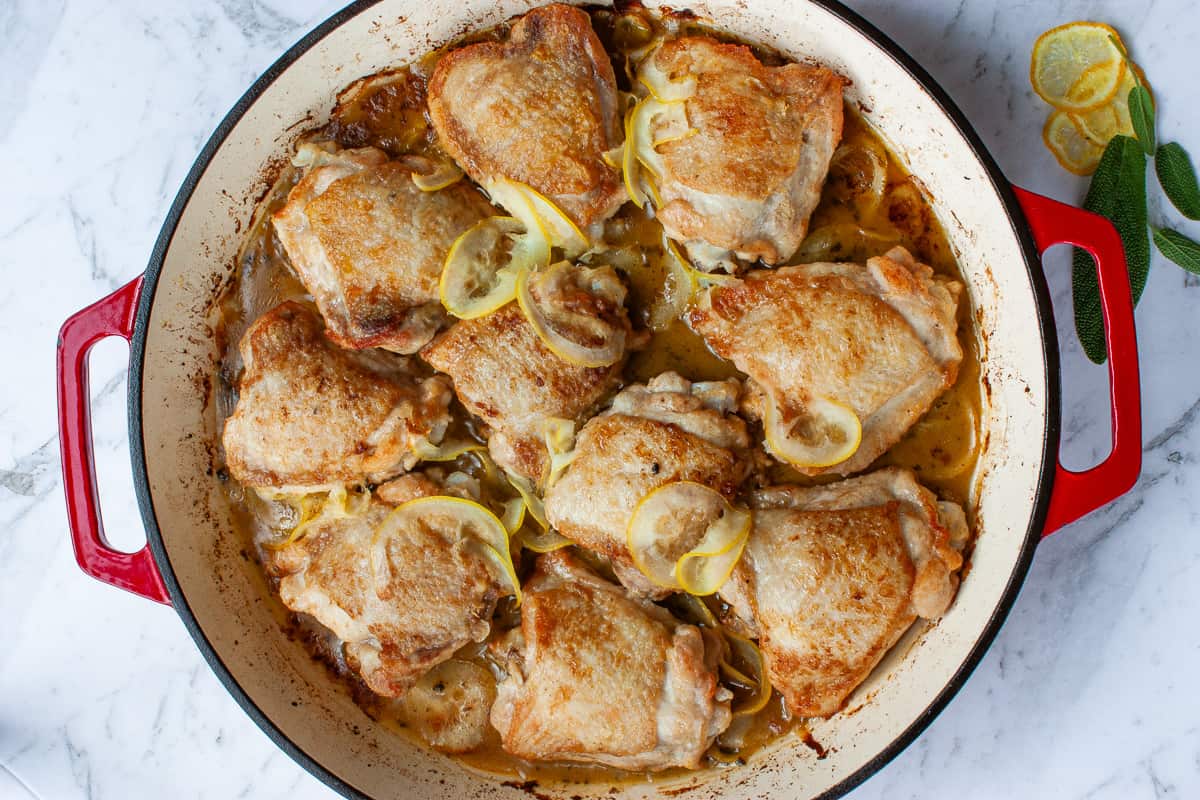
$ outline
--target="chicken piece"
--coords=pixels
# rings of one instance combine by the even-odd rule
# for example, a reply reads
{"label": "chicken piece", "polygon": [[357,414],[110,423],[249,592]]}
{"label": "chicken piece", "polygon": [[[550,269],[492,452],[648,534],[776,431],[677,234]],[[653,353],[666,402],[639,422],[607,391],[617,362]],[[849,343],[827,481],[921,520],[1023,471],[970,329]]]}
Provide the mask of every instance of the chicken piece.
{"label": "chicken piece", "polygon": [[730,605],[743,632],[758,639],[773,686],[781,692],[792,715],[825,717],[835,713],[916,618],[937,619],[954,599],[968,531],[962,508],[952,503],[940,502],[905,469],[890,468],[816,488],[774,487],[756,492],[753,528],[741,560],[719,594]]}
{"label": "chicken piece", "polygon": [[901,438],[908,429],[956,379],[963,352],[956,336],[956,313],[961,283],[935,276],[929,267],[916,262],[905,249],[896,247],[883,256],[869,259],[867,265],[818,263],[751,272],[740,283],[709,289],[685,319],[718,355],[728,359],[753,379],[746,408],[761,418],[766,402],[778,403],[783,421],[801,418],[813,399],[830,400],[853,409],[861,423],[863,436],[856,452],[843,462],[822,468],[800,468],[806,474],[836,473],[844,476],[864,469]]}
{"label": "chicken piece", "polygon": [[[560,358],[543,343],[515,301],[484,317],[459,322],[424,349],[420,355],[436,369],[449,375],[464,406],[493,429],[488,448],[498,465],[538,483],[544,479],[550,462],[544,439],[544,422],[551,417],[577,421],[600,401],[619,376],[623,359],[607,367],[582,367]],[[570,279],[562,282],[564,298],[552,302],[570,307],[575,318],[596,323],[597,329],[621,336],[627,345],[632,342],[631,329],[623,304],[626,291],[612,268],[571,267],[590,288],[582,288]]]}
{"label": "chicken piece", "polygon": [[844,79],[825,67],[799,63],[766,68],[746,46],[722,43],[706,37],[685,37],[664,43],[641,65],[640,74],[655,71],[674,81],[695,78],[695,93],[684,102],[689,133],[655,147],[661,172],[655,182],[662,203],[655,213],[670,237],[683,242],[690,255],[701,267],[735,269],[734,258],[778,264],[794,254],[807,233],[809,218],[818,203],[832,156],[842,136]]}
{"label": "chicken piece", "polygon": [[589,421],[578,434],[571,467],[545,494],[545,508],[551,527],[573,541],[610,559],[618,579],[631,590],[658,599],[670,593],[653,583],[635,567],[627,546],[626,529],[636,506],[650,491],[672,482],[691,481],[707,485],[732,500],[749,466],[740,453],[750,446],[744,422],[730,412],[736,405],[739,386],[736,380],[692,384],[674,373],[663,373],[644,386],[632,385],[618,394],[609,410]]}
{"label": "chicken piece", "polygon": [[313,296],[328,326],[327,335],[345,348],[380,347],[400,353],[412,353],[428,342],[447,318],[439,301],[438,285],[445,257],[453,241],[475,222],[494,213],[492,207],[476,190],[463,181],[438,191],[424,192],[411,180],[414,173],[426,170],[417,156],[391,161],[383,151],[373,148],[331,151],[308,143],[297,152],[296,163],[305,167],[304,175],[289,194],[287,204],[272,216],[275,229],[299,278]]}
{"label": "chicken piece", "polygon": [[627,197],[617,170],[605,163],[602,154],[622,144],[622,121],[618,107],[615,78],[610,61],[585,12],[569,5],[555,4],[531,10],[514,24],[507,42],[480,42],[449,52],[438,61],[428,87],[429,114],[442,146],[474,180],[486,188],[499,177],[523,182],[549,198],[583,230],[613,215]]}
{"label": "chicken piece", "polygon": [[376,694],[400,697],[429,669],[445,661],[467,643],[483,641],[491,631],[489,621],[498,598],[508,593],[504,578],[478,548],[475,541],[441,517],[431,516],[401,527],[380,528],[392,506],[373,500],[363,514],[324,520],[311,524],[297,541],[276,550],[266,550],[267,568],[279,581],[280,598],[291,610],[311,615],[343,641],[347,663]]}
{"label": "chicken piece", "polygon": [[418,461],[413,449],[422,441],[439,443],[450,421],[451,387],[444,377],[420,379],[406,372],[404,359],[382,353],[344,351],[325,338],[318,314],[291,300],[280,305],[253,322],[238,346],[245,367],[238,384],[237,408],[225,423],[222,439],[229,471],[244,486],[294,491],[315,490],[332,485],[381,480],[411,468]]}
{"label": "chicken piece", "polygon": [[563,550],[541,556],[534,574],[525,585],[519,633],[505,641],[507,675],[499,684],[490,719],[507,751],[522,758],[593,763],[629,770],[659,770],[675,767],[697,768],[705,751],[730,722],[730,693],[718,684],[716,669],[721,653],[718,637],[708,638],[697,627],[677,622],[666,610],[628,595],[623,589],[596,576]]}

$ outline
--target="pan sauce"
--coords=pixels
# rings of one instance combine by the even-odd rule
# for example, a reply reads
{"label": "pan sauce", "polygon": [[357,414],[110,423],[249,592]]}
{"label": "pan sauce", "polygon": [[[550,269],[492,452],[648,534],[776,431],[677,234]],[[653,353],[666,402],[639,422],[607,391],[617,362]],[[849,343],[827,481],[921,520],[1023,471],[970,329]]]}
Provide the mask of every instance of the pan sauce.
{"label": "pan sauce", "polygon": [[[900,243],[940,274],[962,279],[947,239],[918,181],[908,173],[856,111],[847,104],[842,146],[811,222],[809,236],[791,263],[824,260],[861,262]],[[892,464],[913,468],[921,482],[945,499],[961,503],[972,517],[976,466],[981,448],[978,432],[982,395],[978,343],[969,299],[959,303],[959,337],[964,353],[957,382],[876,466]],[[234,408],[236,379],[241,369],[236,343],[254,318],[286,299],[312,300],[288,267],[287,258],[269,223],[269,213],[280,207],[299,175],[288,165],[258,207],[240,252],[238,268],[219,305],[217,330],[224,356],[220,369],[217,411],[220,426]],[[373,76],[346,89],[327,126],[303,135],[333,140],[345,147],[377,146],[390,154],[438,154],[424,106],[424,83],[441,50],[408,67]],[[642,211],[628,203],[606,226],[606,243],[636,254],[634,259],[614,260],[630,282],[630,317],[643,325],[662,294],[667,272],[661,246],[661,229]],[[676,321],[654,334],[647,348],[632,355],[624,371],[625,383],[642,382],[665,370],[675,370],[695,381],[741,376],[731,364],[715,357],[682,322]],[[483,747],[456,757],[469,767],[519,781],[617,782],[642,777],[610,768],[532,763],[503,752],[496,731],[489,726]],[[298,618],[276,603],[281,622],[300,635],[346,684],[366,713],[401,734],[420,741],[400,703],[373,695],[346,667],[340,656],[340,643],[309,618]],[[629,90],[621,52],[641,46],[656,30],[730,37],[683,16],[652,21],[638,9],[619,13],[603,9],[592,11],[593,25],[613,57],[620,90]],[[800,720],[789,719],[779,694],[745,726],[739,747],[713,745],[708,761],[714,768],[743,762],[765,743],[791,730],[820,753]],[[264,502],[231,480],[226,485],[245,534],[261,557],[261,544],[287,527],[288,512],[281,504]],[[886,184],[877,202],[861,169],[865,153],[879,154],[886,162]],[[501,602],[492,625],[496,635],[520,622],[510,602]],[[768,475],[772,482],[814,483],[830,480],[808,478],[780,464]],[[480,438],[460,405],[455,403],[457,434]],[[471,645],[456,656],[493,669],[480,645]],[[507,25],[471,34],[458,43],[504,37]],[[478,468],[468,456],[452,465],[470,473]],[[765,63],[782,63],[780,56],[754,48]],[[676,777],[689,771],[678,769],[653,774],[653,779]],[[517,566],[524,576],[532,565],[526,551]]]}

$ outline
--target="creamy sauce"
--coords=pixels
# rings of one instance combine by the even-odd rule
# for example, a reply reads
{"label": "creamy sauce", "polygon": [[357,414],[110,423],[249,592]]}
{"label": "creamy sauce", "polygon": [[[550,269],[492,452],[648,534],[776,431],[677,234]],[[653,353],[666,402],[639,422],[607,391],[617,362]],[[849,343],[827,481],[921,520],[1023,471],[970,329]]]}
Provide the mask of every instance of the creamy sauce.
{"label": "creamy sauce", "polygon": [[[947,239],[917,181],[904,170],[854,108],[847,106],[843,147],[847,153],[875,153],[886,162],[886,182],[879,197],[855,167],[855,158],[844,159],[832,172],[810,226],[810,236],[793,262],[824,260],[863,261],[900,243],[942,276],[962,280]],[[980,448],[978,425],[982,399],[978,343],[969,299],[964,293],[959,308],[959,338],[965,353],[956,384],[939,399],[929,413],[877,463],[907,466],[942,498],[963,503],[971,517],[974,479]],[[220,423],[232,412],[241,362],[235,345],[253,319],[288,298],[312,304],[311,298],[292,273],[268,216],[283,204],[298,175],[287,165],[257,211],[240,253],[237,272],[220,300],[218,332],[225,353],[219,372],[217,409]],[[442,50],[409,67],[379,74],[357,90],[343,92],[329,126],[310,135],[334,140],[346,147],[378,146],[394,156],[405,154],[436,155],[436,143],[424,106],[425,81]],[[605,240],[618,251],[597,260],[612,263],[628,277],[630,317],[641,327],[663,294],[668,275],[659,226],[642,211],[628,203],[606,226]],[[731,364],[716,357],[685,324],[676,320],[651,336],[648,346],[631,356],[624,373],[625,382],[642,382],[666,370],[674,370],[695,381],[743,376]],[[503,752],[497,732],[489,726],[483,746],[458,758],[469,767],[519,782],[616,783],[651,778],[603,767],[528,762]],[[799,721],[790,719],[777,692],[761,712],[742,720],[709,751],[707,766],[718,769],[745,763],[762,745],[791,730],[819,754],[823,751]],[[280,603],[277,608],[292,634],[301,636],[319,658],[348,683],[366,714],[399,733],[420,740],[400,703],[373,695],[344,667],[338,642],[311,619],[289,615]],[[635,10],[621,16],[609,10],[593,10],[593,21],[613,58],[620,88],[629,90],[622,51],[642,46],[658,31],[718,33],[684,17],[650,20]],[[262,542],[278,538],[294,520],[282,503],[262,501],[230,480],[226,482],[237,519],[262,559]],[[825,483],[835,477],[807,478],[779,464],[767,476],[774,482]],[[519,624],[519,616],[506,600],[493,618],[494,636]],[[471,645],[456,656],[496,670],[481,645]],[[483,440],[459,405],[455,434]],[[480,466],[469,456],[447,467],[478,474]],[[470,35],[470,41],[502,37],[507,25]],[[532,554],[525,550],[517,567],[523,578],[531,567]],[[658,780],[688,774],[688,770],[673,770],[652,775]],[[779,55],[756,49],[766,63],[781,63]],[[732,685],[735,706],[746,697],[746,689]]]}

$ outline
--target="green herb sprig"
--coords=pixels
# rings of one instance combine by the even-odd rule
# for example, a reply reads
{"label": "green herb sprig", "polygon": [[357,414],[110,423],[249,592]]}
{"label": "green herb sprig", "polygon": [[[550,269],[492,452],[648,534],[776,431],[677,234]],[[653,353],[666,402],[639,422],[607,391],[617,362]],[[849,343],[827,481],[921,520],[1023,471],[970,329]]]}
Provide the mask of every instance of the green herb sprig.
{"label": "green herb sprig", "polygon": [[[1172,141],[1158,146],[1155,133],[1156,112],[1152,96],[1139,77],[1121,43],[1113,39],[1135,81],[1127,100],[1131,122],[1136,138],[1117,134],[1109,141],[1093,176],[1083,207],[1112,220],[1123,242],[1134,303],[1140,301],[1148,276],[1151,240],[1162,255],[1189,272],[1200,275],[1200,244],[1174,229],[1156,226],[1149,229],[1146,183],[1147,159],[1153,158],[1158,181],[1164,193],[1181,214],[1191,220],[1200,220],[1200,186],[1189,155],[1180,144]],[[1101,365],[1107,359],[1095,263],[1088,251],[1076,247],[1073,257],[1073,291],[1076,331],[1085,353],[1091,361]]]}

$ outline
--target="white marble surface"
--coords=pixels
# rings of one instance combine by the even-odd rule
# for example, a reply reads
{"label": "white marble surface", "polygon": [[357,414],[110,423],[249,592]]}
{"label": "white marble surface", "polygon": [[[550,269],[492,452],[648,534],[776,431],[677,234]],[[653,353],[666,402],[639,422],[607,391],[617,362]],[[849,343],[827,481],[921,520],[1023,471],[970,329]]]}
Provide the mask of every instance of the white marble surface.
{"label": "white marble surface", "polygon": [[[0,330],[6,379],[0,386],[0,764],[1,798],[324,798],[332,794],[277,750],[222,689],[172,612],[84,577],[75,566],[67,535],[57,452],[53,365],[56,329],[65,317],[142,271],[164,214],[188,167],[215,125],[248,84],[294,41],[338,7],[336,0],[68,0],[3,0],[0,4],[0,141],[4,153],[0,199]],[[1200,625],[1200,423],[1200,362],[1190,329],[1200,300],[1200,282],[1156,256],[1145,298],[1138,310],[1145,413],[1145,474],[1133,493],[1043,543],[1009,622],[966,687],[917,742],[852,795],[857,800],[953,796],[1108,798],[1200,796]],[[1071,203],[1081,200],[1086,184],[1062,172],[1038,142],[1046,109],[1027,87],[1028,52],[1038,31],[1074,18],[1104,19],[1121,29],[1158,93],[1161,135],[1200,151],[1194,57],[1200,22],[1191,0],[1022,2],[857,0],[851,4],[916,55],[964,109],[1011,180]],[[118,543],[135,549],[142,534],[127,467],[123,345],[109,341],[93,357],[96,444],[108,530]],[[1084,361],[1071,334],[1063,337],[1067,461],[1084,466],[1106,449],[1104,374]],[[1063,258],[1048,263],[1060,310],[1070,305]]]}

